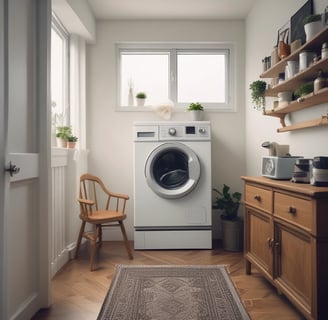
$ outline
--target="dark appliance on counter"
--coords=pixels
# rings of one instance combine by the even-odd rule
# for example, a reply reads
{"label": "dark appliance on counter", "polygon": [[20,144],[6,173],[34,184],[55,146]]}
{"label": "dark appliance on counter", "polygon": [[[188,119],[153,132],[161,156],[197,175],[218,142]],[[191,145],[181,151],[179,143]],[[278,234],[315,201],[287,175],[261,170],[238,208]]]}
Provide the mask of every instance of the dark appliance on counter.
{"label": "dark appliance on counter", "polygon": [[311,169],[311,176],[310,181],[312,185],[319,186],[328,186],[328,157],[326,156],[318,156],[313,158]]}
{"label": "dark appliance on counter", "polygon": [[297,159],[294,165],[293,173],[291,181],[297,183],[310,183],[312,159],[299,158],[301,159]]}

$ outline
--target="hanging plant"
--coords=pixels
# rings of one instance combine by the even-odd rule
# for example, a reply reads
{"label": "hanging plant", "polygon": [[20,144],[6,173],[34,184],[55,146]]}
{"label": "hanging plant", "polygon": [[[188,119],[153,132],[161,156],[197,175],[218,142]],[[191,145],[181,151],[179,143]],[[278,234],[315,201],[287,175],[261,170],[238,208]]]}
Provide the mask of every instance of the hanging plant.
{"label": "hanging plant", "polygon": [[265,104],[265,92],[267,84],[263,81],[262,80],[259,80],[255,81],[250,84],[251,96],[253,107],[257,110],[264,110]]}

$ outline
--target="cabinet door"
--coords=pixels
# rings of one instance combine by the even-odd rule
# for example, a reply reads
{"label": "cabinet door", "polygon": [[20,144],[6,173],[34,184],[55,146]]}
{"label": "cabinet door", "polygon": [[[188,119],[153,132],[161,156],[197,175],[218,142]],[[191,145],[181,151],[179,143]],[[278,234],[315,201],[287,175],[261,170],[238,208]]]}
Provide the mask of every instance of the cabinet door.
{"label": "cabinet door", "polygon": [[270,215],[256,211],[253,209],[246,207],[245,214],[245,256],[247,260],[246,268],[246,272],[249,274],[251,271],[250,264],[253,264],[265,274],[268,278],[272,279],[273,258],[272,249],[273,242],[272,227],[272,219]]}
{"label": "cabinet door", "polygon": [[276,222],[274,223],[275,241],[275,270],[274,274],[277,287],[306,314],[311,314],[312,285],[313,281],[313,277],[311,249],[311,238],[310,234],[302,230],[287,224]]}

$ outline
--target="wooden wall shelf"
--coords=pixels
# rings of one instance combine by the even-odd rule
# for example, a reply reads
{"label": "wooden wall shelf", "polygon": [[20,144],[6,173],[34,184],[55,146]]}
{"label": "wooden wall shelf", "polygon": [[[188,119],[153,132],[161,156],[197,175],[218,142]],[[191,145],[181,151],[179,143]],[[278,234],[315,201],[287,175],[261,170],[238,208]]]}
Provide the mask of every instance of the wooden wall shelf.
{"label": "wooden wall shelf", "polygon": [[322,30],[312,39],[304,44],[299,48],[293,52],[288,56],[277,63],[260,75],[260,78],[274,78],[280,73],[284,72],[287,61],[296,60],[300,59],[299,58],[299,53],[303,51],[308,50],[320,52],[322,45],[322,43],[327,42],[328,30],[328,26],[327,26]]}
{"label": "wooden wall shelf", "polygon": [[[309,94],[297,100],[294,100],[289,103],[280,104],[278,107],[271,110],[265,110],[263,115],[278,117],[282,126],[283,127],[277,130],[279,132],[284,132],[319,126],[325,126],[328,124],[326,114],[319,119],[311,120],[296,124],[286,126],[285,121],[286,114],[325,103],[328,103],[328,87],[326,87],[317,92]],[[287,80],[282,82],[267,90],[265,94],[267,96],[276,97],[279,92],[291,91],[295,91],[301,84],[312,81],[317,77],[319,71],[321,70],[326,73],[328,73],[328,58],[320,59],[312,64],[308,67]],[[313,51],[320,55],[322,44],[328,40],[328,25],[312,39],[290,54],[290,55],[273,66],[260,75],[260,78],[277,78],[280,73],[284,72],[287,61],[295,60],[299,60],[299,56],[300,52],[307,50]]]}

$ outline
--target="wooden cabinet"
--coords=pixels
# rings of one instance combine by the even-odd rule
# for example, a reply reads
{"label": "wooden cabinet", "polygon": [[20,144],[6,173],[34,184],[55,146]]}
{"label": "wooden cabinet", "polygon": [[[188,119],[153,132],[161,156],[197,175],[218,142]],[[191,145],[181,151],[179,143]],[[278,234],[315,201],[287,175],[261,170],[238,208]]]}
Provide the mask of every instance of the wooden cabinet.
{"label": "wooden cabinet", "polygon": [[[328,102],[328,88],[326,87],[316,93],[312,93],[306,96],[301,99],[280,105],[276,108],[264,112],[265,115],[279,117],[282,127],[277,130],[279,132],[291,131],[309,127],[317,126],[328,125],[328,119],[327,115],[323,115],[322,118],[309,120],[304,122],[286,126],[285,121],[285,116],[290,113],[324,103]],[[294,91],[303,83],[314,80],[317,76],[319,70],[326,72],[328,72],[328,58],[324,58],[312,64],[306,69],[299,72],[289,79],[278,84],[266,91],[266,95],[276,97],[279,92],[290,91]],[[322,43],[327,42],[328,36],[328,25],[320,32],[314,38],[307,42],[284,59],[277,63],[260,75],[261,78],[277,78],[280,73],[284,72],[287,61],[295,60],[299,60],[299,53],[303,51],[310,50],[316,52],[320,55]]]}
{"label": "wooden cabinet", "polygon": [[263,177],[242,177],[245,183],[244,191],[245,223],[245,236],[244,255],[246,259],[246,273],[251,274],[252,265],[258,270],[282,293],[294,304],[307,319],[328,319],[328,306],[326,299],[328,292],[328,187],[317,187],[307,184],[298,184],[288,181],[274,180]]}

